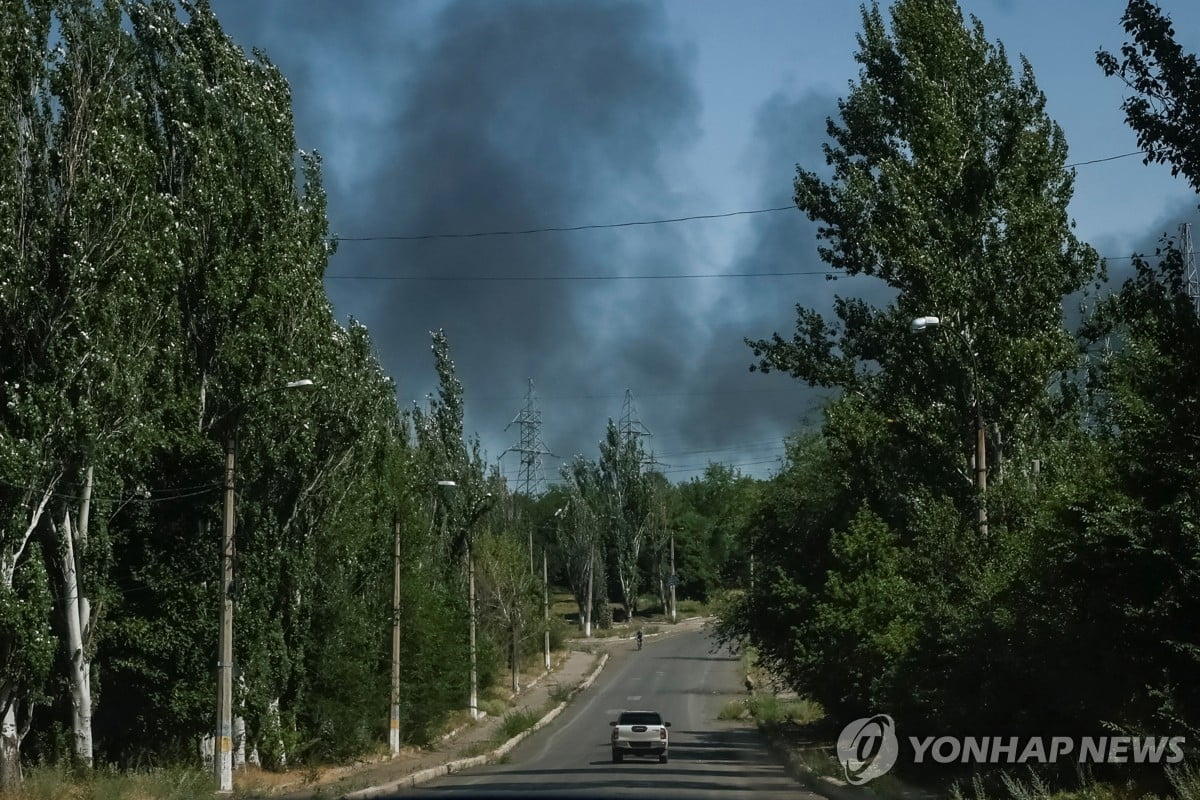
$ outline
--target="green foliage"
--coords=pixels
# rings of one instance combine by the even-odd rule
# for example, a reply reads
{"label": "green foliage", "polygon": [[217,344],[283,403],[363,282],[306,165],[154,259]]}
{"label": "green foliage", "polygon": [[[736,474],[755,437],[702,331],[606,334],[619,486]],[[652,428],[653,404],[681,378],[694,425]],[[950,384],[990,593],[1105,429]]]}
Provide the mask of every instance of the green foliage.
{"label": "green foliage", "polygon": [[[1194,469],[1197,313],[1185,290],[1180,253],[1167,245],[1157,270],[1135,260],[1137,274],[1120,291],[1097,304],[1084,329],[1084,345],[1118,342],[1090,360],[1086,382],[1078,380],[1079,354],[1062,322],[1061,301],[1097,274],[1095,253],[1072,235],[1066,208],[1073,188],[1062,133],[1050,119],[1028,63],[1012,69],[1005,53],[949,0],[898,0],[887,21],[877,7],[865,8],[857,58],[863,70],[829,126],[828,181],[801,167],[796,176],[796,205],[822,224],[822,257],[837,269],[880,277],[897,292],[886,309],[839,299],[833,321],[800,307],[795,336],[750,342],[761,367],[843,391],[828,407],[821,435],[789,441],[787,462],[742,523],[754,569],[716,603],[724,641],[754,647],[769,671],[820,703],[836,721],[887,711],[915,733],[976,730],[1027,735],[1095,734],[1103,724],[1131,731],[1194,731],[1200,710],[1194,675],[1199,648],[1194,631],[1199,476]],[[1155,74],[1138,88],[1150,102],[1125,106],[1146,144],[1186,147],[1187,76],[1195,62],[1177,51],[1157,9],[1135,0],[1125,20],[1137,43],[1124,48],[1123,76]],[[975,490],[970,461],[977,417],[986,421],[987,494]],[[909,320],[935,314],[943,323],[933,335],[909,333]],[[974,523],[981,502],[990,522],[986,540]]]}
{"label": "green foliage", "polygon": [[[87,549],[78,548],[79,592],[91,601],[94,625],[89,631],[98,758],[123,765],[195,760],[197,741],[212,725],[223,444],[236,450],[235,660],[240,677],[236,708],[246,719],[249,741],[269,763],[342,759],[367,749],[386,733],[394,519],[401,523],[406,561],[401,603],[403,732],[412,741],[426,741],[443,714],[466,703],[466,672],[443,667],[466,662],[465,594],[454,554],[470,534],[487,488],[479,447],[462,436],[462,395],[444,335],[434,335],[434,354],[443,389],[429,410],[402,417],[365,327],[336,323],[321,281],[330,252],[319,156],[296,150],[287,81],[262,53],[247,55],[225,35],[207,3],[54,1],[5,5],[3,48],[10,70],[0,85],[6,168],[0,172],[0,246],[6,265],[0,300],[0,638],[6,661],[0,696],[15,699],[20,724],[35,699],[43,710],[30,733],[28,758],[55,758],[65,738],[66,685],[51,678],[56,642],[51,597],[76,594],[62,580],[64,520],[76,527],[90,510]],[[463,491],[429,518],[429,477],[455,479]],[[502,653],[486,635],[480,643],[480,678],[484,686],[498,677]],[[96,474],[91,508],[77,501],[89,468]],[[318,391],[276,391],[297,378],[313,378]]]}
{"label": "green foliage", "polygon": [[506,741],[532,728],[541,717],[536,711],[523,708],[506,713],[499,729],[498,738],[502,741]]}
{"label": "green foliage", "polygon": [[760,693],[754,695],[743,703],[739,703],[742,709],[748,709],[757,721],[769,724],[791,723],[802,725],[818,721],[824,718],[825,714],[819,705],[804,699],[782,699],[771,693]]}
{"label": "green foliage", "polygon": [[1129,0],[1121,21],[1125,31],[1133,40],[1121,46],[1120,59],[1105,50],[1097,51],[1097,61],[1106,75],[1119,77],[1135,94],[1122,101],[1127,123],[1137,135],[1138,147],[1146,152],[1146,163],[1167,163],[1174,175],[1184,175],[1194,189],[1200,190],[1200,152],[1195,146],[1200,130],[1200,64],[1195,54],[1184,51],[1177,41],[1170,17],[1153,0]]}
{"label": "green foliage", "polygon": [[30,769],[19,792],[13,795],[13,800],[58,800],[69,797],[78,797],[90,800],[134,800],[151,796],[157,800],[203,800],[212,796],[212,772],[196,769],[173,768],[120,773],[110,769],[98,770],[81,785],[77,775],[63,767],[53,766],[39,766]]}

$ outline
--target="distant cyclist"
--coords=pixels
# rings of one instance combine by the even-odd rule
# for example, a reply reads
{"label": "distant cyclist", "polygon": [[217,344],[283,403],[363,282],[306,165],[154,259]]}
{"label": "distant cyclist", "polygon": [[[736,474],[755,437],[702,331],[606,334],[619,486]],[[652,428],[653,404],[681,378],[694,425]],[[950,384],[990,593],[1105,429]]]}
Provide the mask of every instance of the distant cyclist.
{"label": "distant cyclist", "polygon": [[639,629],[636,634],[637,642],[637,646],[640,651],[642,649],[643,641],[643,632]]}

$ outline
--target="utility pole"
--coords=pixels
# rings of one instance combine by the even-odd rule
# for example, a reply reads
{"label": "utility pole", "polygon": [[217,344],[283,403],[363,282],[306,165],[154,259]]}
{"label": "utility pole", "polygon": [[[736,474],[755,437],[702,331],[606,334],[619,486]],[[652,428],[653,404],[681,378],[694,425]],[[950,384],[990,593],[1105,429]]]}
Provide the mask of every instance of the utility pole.
{"label": "utility pole", "polygon": [[470,715],[473,720],[478,719],[477,691],[477,666],[475,578],[472,543],[469,530],[466,543],[468,567],[470,626],[469,641],[470,664],[469,668],[470,694],[469,701]]}
{"label": "utility pole", "polygon": [[232,763],[232,668],[233,600],[232,596],[235,511],[235,435],[232,430],[225,435],[224,511],[222,554],[220,621],[218,668],[218,697],[216,749],[214,761],[219,794],[231,794],[233,790]]}
{"label": "utility pole", "polygon": [[[519,426],[520,442],[501,453],[500,459],[508,452],[515,452],[521,455],[518,482],[518,489],[529,499],[541,494],[545,486],[541,455],[553,455],[546,447],[541,438],[541,413],[536,403],[533,380],[529,378],[524,407],[505,429],[506,431],[514,424]],[[530,566],[530,574],[535,575],[534,559],[533,532],[531,526],[528,531]]]}
{"label": "utility pole", "polygon": [[674,531],[672,530],[670,534],[670,572],[671,570],[670,586],[671,620],[673,624],[677,622],[676,605],[676,589],[677,577],[675,567]]}
{"label": "utility pole", "polygon": [[551,667],[550,644],[549,617],[548,588],[548,562],[546,548],[543,546],[543,607],[544,629],[544,663],[545,671],[549,672]]}
{"label": "utility pole", "polygon": [[394,515],[393,525],[394,539],[393,623],[392,644],[391,697],[389,727],[389,750],[393,757],[399,754],[400,748],[400,664],[401,636],[400,620],[401,602],[401,525],[398,513]]}
{"label": "utility pole", "polygon": [[986,539],[988,535],[988,514],[986,501],[987,479],[986,429],[982,413],[982,409],[977,398],[976,403],[976,448],[975,461],[976,479],[979,496],[978,525],[981,537]]}
{"label": "utility pole", "polygon": [[274,392],[303,388],[310,389],[318,387],[312,378],[303,378],[264,389],[234,406],[217,420],[224,434],[225,463],[224,486],[224,515],[221,554],[222,563],[220,589],[217,694],[217,715],[214,748],[214,770],[217,781],[217,794],[231,794],[233,790],[233,728],[232,719],[234,566],[235,538],[235,462],[237,434],[242,412],[255,401]]}
{"label": "utility pole", "polygon": [[591,638],[592,632],[592,614],[594,606],[594,574],[595,548],[594,544],[590,544],[587,571],[587,588],[586,605],[584,619],[584,632],[585,638]]}

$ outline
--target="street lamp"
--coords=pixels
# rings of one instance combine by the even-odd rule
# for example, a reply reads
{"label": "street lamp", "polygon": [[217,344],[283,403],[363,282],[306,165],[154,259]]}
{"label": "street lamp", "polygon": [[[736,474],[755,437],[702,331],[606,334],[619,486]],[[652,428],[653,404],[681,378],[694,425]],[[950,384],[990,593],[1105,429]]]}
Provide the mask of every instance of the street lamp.
{"label": "street lamp", "polygon": [[976,483],[979,495],[978,524],[980,535],[985,538],[988,536],[988,513],[986,503],[987,477],[986,444],[986,433],[979,388],[980,373],[978,361],[971,343],[961,331],[943,326],[939,317],[933,316],[922,316],[914,319],[910,327],[912,332],[918,333],[934,328],[948,329],[962,341],[971,360],[972,372],[972,396],[970,400],[974,407],[976,425],[975,462]]}
{"label": "street lamp", "polygon": [[475,589],[475,578],[471,529],[480,516],[489,508],[492,500],[492,494],[488,492],[467,521],[464,529],[468,567],[469,636],[470,682],[469,709],[472,720],[479,719],[477,699],[477,650],[476,639],[477,617]]}
{"label": "street lamp", "polygon": [[235,457],[237,428],[243,411],[252,403],[271,393],[292,389],[316,387],[315,380],[305,378],[265,389],[238,404],[220,419],[227,420],[225,435],[224,514],[222,554],[221,603],[219,610],[219,634],[217,718],[214,765],[218,786],[217,794],[229,794],[233,791],[232,744],[233,599],[232,595],[235,515]]}

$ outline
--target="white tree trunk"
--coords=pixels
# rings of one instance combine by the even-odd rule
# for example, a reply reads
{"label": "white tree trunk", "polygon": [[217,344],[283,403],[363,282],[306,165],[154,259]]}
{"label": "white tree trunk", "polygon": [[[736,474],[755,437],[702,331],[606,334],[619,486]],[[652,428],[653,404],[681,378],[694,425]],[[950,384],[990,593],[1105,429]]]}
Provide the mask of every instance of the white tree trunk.
{"label": "white tree trunk", "polygon": [[519,659],[518,636],[518,625],[514,622],[511,627],[512,670],[512,689],[514,695],[520,691],[519,676]]}
{"label": "white tree trunk", "polygon": [[279,738],[277,740],[278,764],[279,770],[285,770],[287,766],[287,756],[284,743],[282,737],[282,726],[281,717],[279,709],[280,705],[280,701],[277,696],[268,704],[268,716],[270,720],[270,726]]}
{"label": "white tree trunk", "polygon": [[[15,793],[22,781],[20,758],[20,747],[25,734],[18,726],[18,709],[22,701],[12,685],[0,679],[0,778],[0,795]],[[11,591],[13,584],[17,565],[31,537],[39,524],[61,477],[61,473],[52,479],[30,510],[29,521],[25,531],[11,544],[0,549],[0,583],[3,589]],[[33,497],[31,492],[24,501],[33,504]]]}
{"label": "white tree trunk", "polygon": [[211,772],[214,768],[215,750],[215,739],[212,734],[208,734],[200,737],[198,745],[201,762],[205,771]]}
{"label": "white tree trunk", "polygon": [[594,551],[589,552],[589,559],[587,573],[587,600],[586,611],[584,617],[584,633],[585,637],[590,638],[592,634],[593,586],[594,588]]}
{"label": "white tree trunk", "polygon": [[78,559],[83,557],[87,546],[87,531],[93,480],[93,467],[87,469],[77,526],[72,526],[70,511],[65,512],[59,532],[63,544],[62,565],[64,584],[68,658],[67,668],[72,698],[72,722],[74,737],[74,754],[76,761],[90,769],[93,765],[92,702],[90,682],[90,662],[88,650],[91,633],[90,604],[82,594],[78,572]]}
{"label": "white tree trunk", "polygon": [[7,695],[2,698],[8,706],[0,720],[0,796],[14,796],[22,781],[22,775],[20,759],[20,746],[23,736],[17,725],[17,699]]}
{"label": "white tree trunk", "polygon": [[[234,715],[232,722],[232,761],[234,770],[242,769],[246,766],[247,728],[245,718],[241,715]],[[237,703],[244,707],[245,701],[248,694],[248,689],[244,675],[239,675],[237,679]]]}
{"label": "white tree trunk", "polygon": [[246,765],[246,726],[244,717],[240,716],[234,716],[233,723],[233,768],[236,770],[243,769]]}

